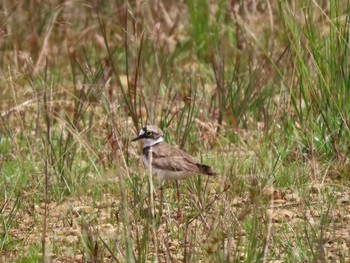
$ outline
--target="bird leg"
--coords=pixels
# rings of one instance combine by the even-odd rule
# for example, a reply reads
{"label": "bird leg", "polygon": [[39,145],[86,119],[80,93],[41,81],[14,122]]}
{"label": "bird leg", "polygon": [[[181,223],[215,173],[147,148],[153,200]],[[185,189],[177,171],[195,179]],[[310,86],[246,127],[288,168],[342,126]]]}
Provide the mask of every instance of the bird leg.
{"label": "bird leg", "polygon": [[160,205],[159,214],[159,218],[162,218],[163,208],[163,186],[161,186],[160,189]]}
{"label": "bird leg", "polygon": [[181,217],[180,202],[180,195],[179,188],[179,184],[177,180],[175,180],[176,187],[177,191],[177,197],[178,205],[177,218],[180,218]]}

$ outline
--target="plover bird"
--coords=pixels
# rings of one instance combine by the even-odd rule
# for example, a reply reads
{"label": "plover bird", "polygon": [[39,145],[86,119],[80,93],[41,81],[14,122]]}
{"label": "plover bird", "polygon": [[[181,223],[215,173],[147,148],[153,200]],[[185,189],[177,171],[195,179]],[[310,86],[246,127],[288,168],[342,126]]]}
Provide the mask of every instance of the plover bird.
{"label": "plover bird", "polygon": [[158,184],[161,185],[165,179],[175,180],[184,179],[197,174],[201,174],[214,176],[219,174],[209,166],[199,163],[192,156],[178,148],[165,142],[164,139],[164,134],[162,130],[157,127],[149,124],[141,129],[138,136],[131,141],[141,141],[143,144],[143,162],[146,168],[151,170],[153,174],[157,175]]}

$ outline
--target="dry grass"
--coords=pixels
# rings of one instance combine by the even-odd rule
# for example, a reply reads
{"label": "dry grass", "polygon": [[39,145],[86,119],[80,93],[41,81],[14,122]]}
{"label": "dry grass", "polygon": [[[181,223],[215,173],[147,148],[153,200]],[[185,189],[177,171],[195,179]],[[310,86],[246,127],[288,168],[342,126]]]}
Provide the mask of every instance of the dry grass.
{"label": "dry grass", "polygon": [[[123,3],[95,1],[85,2],[49,0],[39,5],[34,1],[2,2],[2,34],[0,72],[1,89],[0,94],[0,158],[1,218],[0,243],[1,261],[32,262],[123,262],[127,261],[190,262],[346,262],[350,260],[349,214],[350,130],[348,37],[349,5],[346,1],[313,2],[293,1],[289,3],[264,1],[220,2],[194,0],[181,3],[166,3],[162,1],[135,2]],[[166,133],[166,140],[181,147],[221,173],[217,178],[195,177],[180,182],[181,200],[177,204],[176,189],[170,181],[166,186],[162,203],[158,187],[151,191],[149,176],[140,159],[141,148],[129,140],[146,123],[158,124]],[[183,217],[177,218],[178,206]]]}

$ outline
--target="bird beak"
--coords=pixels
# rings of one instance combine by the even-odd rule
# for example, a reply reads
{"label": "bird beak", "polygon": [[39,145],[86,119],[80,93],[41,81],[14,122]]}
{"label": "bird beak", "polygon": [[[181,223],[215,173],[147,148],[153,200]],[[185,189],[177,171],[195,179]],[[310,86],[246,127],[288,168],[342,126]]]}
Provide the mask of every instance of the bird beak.
{"label": "bird beak", "polygon": [[137,137],[131,140],[132,142],[137,141],[141,139],[145,138],[145,131],[142,129]]}
{"label": "bird beak", "polygon": [[142,135],[140,135],[138,136],[130,141],[133,141],[131,142],[137,141],[141,139],[142,139]]}

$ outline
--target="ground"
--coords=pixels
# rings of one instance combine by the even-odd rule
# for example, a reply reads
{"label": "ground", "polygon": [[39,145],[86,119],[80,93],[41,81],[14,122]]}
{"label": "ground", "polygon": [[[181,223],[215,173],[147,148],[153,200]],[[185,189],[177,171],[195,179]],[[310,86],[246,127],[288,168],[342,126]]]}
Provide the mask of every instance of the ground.
{"label": "ground", "polygon": [[[1,214],[0,251],[2,262],[179,262],[350,262],[350,191],[349,66],[349,5],[348,1],[229,1],[211,1],[191,0],[183,2],[139,1],[120,3],[113,1],[63,1],[49,0],[39,6],[35,1],[2,2],[0,89],[0,210]],[[201,163],[209,165],[219,172],[218,176],[196,176],[180,181],[180,202],[173,182],[166,182],[161,196],[161,188],[143,165],[141,144],[129,142],[145,124],[157,124],[165,133],[165,140],[191,154]]]}

